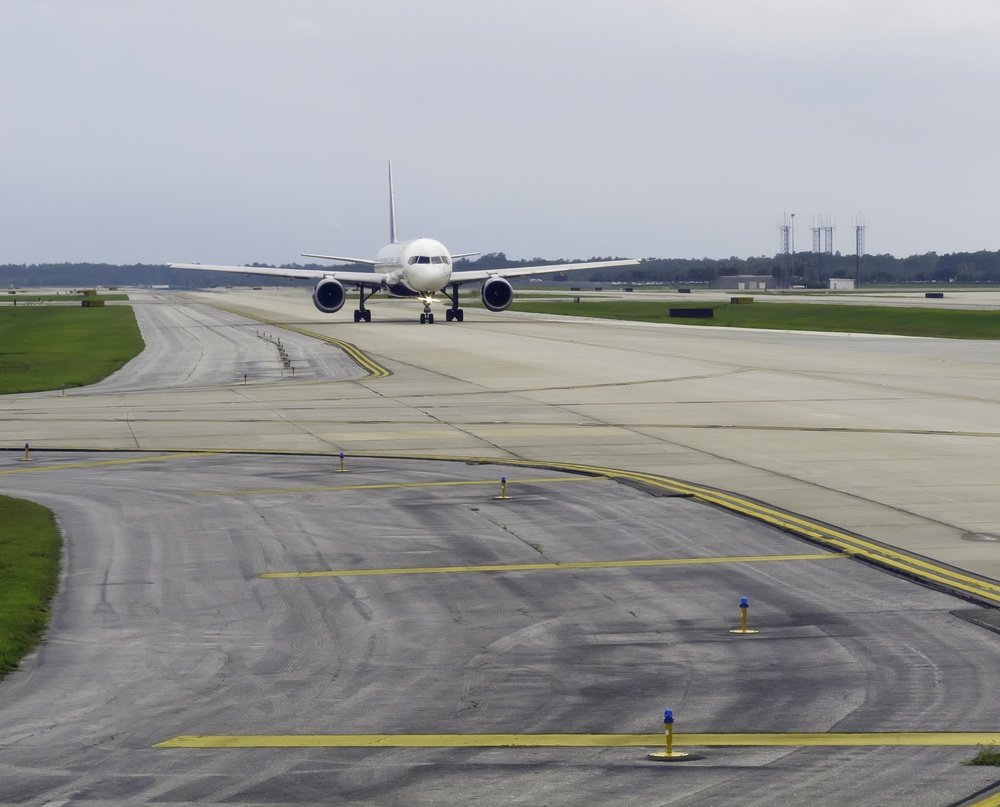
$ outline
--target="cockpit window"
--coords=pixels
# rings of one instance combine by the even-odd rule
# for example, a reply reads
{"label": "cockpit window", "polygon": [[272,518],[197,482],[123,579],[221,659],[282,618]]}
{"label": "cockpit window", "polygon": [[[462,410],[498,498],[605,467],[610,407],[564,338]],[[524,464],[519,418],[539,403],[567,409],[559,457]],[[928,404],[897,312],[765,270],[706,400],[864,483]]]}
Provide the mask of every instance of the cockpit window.
{"label": "cockpit window", "polygon": [[411,265],[414,264],[451,264],[451,259],[447,256],[437,256],[413,255],[408,259],[407,263]]}

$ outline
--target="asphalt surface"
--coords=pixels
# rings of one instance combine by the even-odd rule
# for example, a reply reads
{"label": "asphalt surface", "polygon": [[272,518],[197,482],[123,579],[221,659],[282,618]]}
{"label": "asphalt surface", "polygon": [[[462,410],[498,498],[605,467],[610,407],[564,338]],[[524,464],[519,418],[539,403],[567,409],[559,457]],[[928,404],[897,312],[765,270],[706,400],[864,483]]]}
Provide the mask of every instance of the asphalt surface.
{"label": "asphalt surface", "polygon": [[[967,604],[843,558],[645,568],[259,579],[263,572],[805,554],[815,549],[750,521],[675,497],[655,496],[602,479],[522,483],[559,474],[489,466],[355,459],[344,475],[333,458],[214,456],[120,463],[143,455],[44,454],[28,464],[9,454],[0,463],[3,493],[28,498],[54,508],[67,535],[66,571],[50,633],[41,650],[0,687],[0,799],[7,803],[72,803],[647,804],[771,804],[775,803],[883,804],[887,793],[910,805],[944,805],[995,780],[994,770],[961,766],[970,749],[712,749],[683,769],[664,770],[637,749],[153,749],[152,745],[183,734],[657,732],[662,708],[673,708],[683,731],[712,732],[962,730],[1000,732],[995,676],[1000,654],[997,635],[949,614]],[[732,637],[742,595],[750,596],[756,637]],[[510,501],[496,500],[499,473],[508,473]],[[476,486],[427,484],[482,479]]]}
{"label": "asphalt surface", "polygon": [[[998,779],[994,769],[962,767],[974,748],[710,748],[701,760],[662,767],[635,748],[178,749],[152,747],[177,736],[202,734],[657,733],[663,708],[674,709],[680,732],[1000,731],[1000,705],[995,696],[998,635],[952,615],[970,604],[842,558],[648,567],[260,579],[265,572],[810,554],[817,549],[751,521],[679,498],[652,495],[613,482],[503,466],[350,457],[348,474],[338,474],[334,457],[72,453],[49,449],[24,464],[16,451],[0,455],[0,492],[39,501],[56,511],[67,537],[65,576],[46,643],[0,686],[0,802],[15,804],[679,804],[953,804]],[[234,353],[210,374],[230,373],[216,389],[195,371],[177,381],[178,366],[144,377],[144,392],[130,393],[126,377],[118,393],[21,397],[3,412],[9,425],[33,406],[52,419],[52,434],[107,428],[108,447],[121,448],[120,422],[97,408],[118,403],[127,413],[134,446],[180,433],[193,440],[211,420],[211,441],[231,440],[247,449],[265,427],[242,418],[267,398],[285,428],[296,405],[349,411],[355,439],[365,413],[388,433],[415,436],[428,423],[462,423],[472,441],[517,425],[523,436],[546,434],[537,406],[476,408],[488,395],[434,396],[420,409],[412,398],[432,374],[408,362],[437,331],[413,329],[419,338],[400,345],[380,412],[372,408],[375,382],[318,383],[274,377],[243,390]],[[447,390],[467,392],[497,367],[463,363]],[[742,595],[750,596],[757,637],[732,637]],[[566,453],[567,423],[554,420],[546,430],[563,444],[538,443],[533,451]],[[196,339],[221,337],[211,326],[170,326]],[[270,345],[237,321],[220,333]],[[418,419],[395,421],[389,393]],[[474,329],[455,353],[462,359],[481,342]],[[511,480],[511,500],[496,501],[502,472]],[[546,391],[560,395],[561,378],[549,376]],[[602,358],[593,380],[611,366]],[[530,371],[540,357],[521,358]]]}

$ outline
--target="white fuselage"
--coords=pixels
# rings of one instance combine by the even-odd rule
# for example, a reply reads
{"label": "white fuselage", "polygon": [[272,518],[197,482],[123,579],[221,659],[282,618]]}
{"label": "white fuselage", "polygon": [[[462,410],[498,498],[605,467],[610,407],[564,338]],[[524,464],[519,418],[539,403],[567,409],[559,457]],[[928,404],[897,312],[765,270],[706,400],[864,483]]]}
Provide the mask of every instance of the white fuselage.
{"label": "white fuselage", "polygon": [[451,277],[453,261],[449,252],[443,244],[431,238],[421,238],[410,241],[390,244],[382,248],[376,256],[375,271],[387,273],[387,286],[398,293],[403,289],[415,295],[427,295],[442,289],[447,285]]}

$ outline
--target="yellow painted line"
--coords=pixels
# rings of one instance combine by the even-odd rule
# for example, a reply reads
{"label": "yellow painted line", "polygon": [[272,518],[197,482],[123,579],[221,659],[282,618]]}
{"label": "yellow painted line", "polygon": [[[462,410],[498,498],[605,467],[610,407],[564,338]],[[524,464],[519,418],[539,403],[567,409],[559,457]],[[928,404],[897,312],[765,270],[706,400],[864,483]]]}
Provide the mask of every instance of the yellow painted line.
{"label": "yellow painted line", "polygon": [[320,577],[377,576],[417,574],[506,572],[601,569],[682,566],[714,564],[774,562],[841,559],[846,555],[825,552],[809,554],[711,557],[694,558],[575,562],[553,563],[502,564],[467,566],[428,567],[407,567],[380,569],[367,569],[260,573],[258,577],[264,579],[311,578]]}
{"label": "yellow painted line", "polygon": [[969,807],[1000,807],[1000,794],[995,794],[990,796],[989,796],[982,800],[970,803]]}
{"label": "yellow painted line", "polygon": [[217,455],[220,452],[208,451],[199,451],[195,452],[181,452],[169,454],[160,454],[153,456],[122,459],[97,460],[81,462],[70,462],[53,465],[34,465],[26,463],[21,467],[0,470],[0,475],[5,475],[51,471],[102,467],[177,460]]}
{"label": "yellow painted line", "polygon": [[[647,747],[664,745],[664,734],[659,732],[650,734],[305,734],[247,735],[183,735],[155,744],[153,748],[348,748],[371,747],[398,748],[523,747]],[[674,746],[726,747],[965,747],[996,742],[1000,737],[998,732],[969,732],[755,733],[674,733]]]}
{"label": "yellow painted line", "polygon": [[[298,487],[251,489],[240,489],[228,491],[202,491],[193,495],[207,496],[267,495],[329,491],[378,490],[413,488],[467,486],[486,486],[499,487],[500,481],[495,480],[448,480],[392,483],[362,483],[351,485],[308,486]],[[508,488],[520,484],[546,484],[591,481],[600,477],[565,477],[507,479]]]}
{"label": "yellow painted line", "polygon": [[[968,575],[926,559],[861,538],[828,526],[727,493],[698,488],[684,484],[677,488],[693,497],[749,516],[850,554],[858,556],[915,577],[970,593],[1000,604],[1000,585]],[[645,479],[648,483],[655,484],[655,480]]]}
{"label": "yellow painted line", "polygon": [[[971,595],[994,604],[1000,604],[1000,584],[891,547],[881,545],[873,541],[739,495],[651,473],[633,472],[601,467],[568,463],[546,463],[527,460],[503,459],[502,464],[510,466],[545,468],[633,481],[682,495],[738,513],[798,535],[836,550],[857,557],[917,579]],[[460,458],[463,462],[500,463],[495,458]],[[455,461],[460,459],[447,456],[422,457],[444,461]],[[392,455],[380,454],[375,456],[385,458]],[[417,459],[409,454],[408,459]]]}
{"label": "yellow painted line", "polygon": [[228,307],[213,303],[204,303],[218,309],[247,319],[251,319],[276,328],[294,332],[338,347],[373,378],[383,378],[392,375],[391,371],[366,354],[359,348],[351,343],[332,337],[327,336],[287,323],[266,319],[243,310]]}

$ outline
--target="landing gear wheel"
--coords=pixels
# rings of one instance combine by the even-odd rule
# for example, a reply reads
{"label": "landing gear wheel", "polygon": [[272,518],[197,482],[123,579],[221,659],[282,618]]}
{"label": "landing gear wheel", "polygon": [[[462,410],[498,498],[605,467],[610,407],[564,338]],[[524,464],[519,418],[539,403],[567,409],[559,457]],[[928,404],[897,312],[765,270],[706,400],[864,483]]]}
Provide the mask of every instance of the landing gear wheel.
{"label": "landing gear wheel", "polygon": [[420,324],[425,324],[427,320],[427,315],[421,312],[420,317]]}
{"label": "landing gear wheel", "polygon": [[433,313],[431,313],[426,315],[427,323],[429,324],[433,324],[434,322],[434,317]]}
{"label": "landing gear wheel", "polygon": [[366,309],[363,313],[363,317],[364,321],[370,323],[372,318],[371,310]]}
{"label": "landing gear wheel", "polygon": [[453,319],[454,315],[454,311],[451,309],[447,309],[446,312],[446,321],[450,323]]}
{"label": "landing gear wheel", "polygon": [[362,313],[360,310],[355,310],[354,313],[354,322],[357,323],[361,321]]}
{"label": "landing gear wheel", "polygon": [[464,322],[464,309],[457,309],[454,314],[455,318],[459,322]]}

